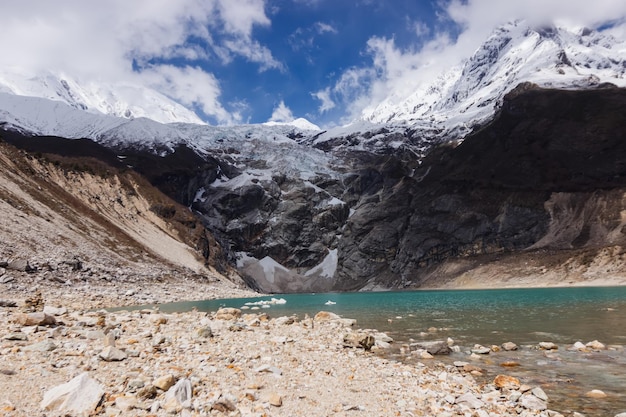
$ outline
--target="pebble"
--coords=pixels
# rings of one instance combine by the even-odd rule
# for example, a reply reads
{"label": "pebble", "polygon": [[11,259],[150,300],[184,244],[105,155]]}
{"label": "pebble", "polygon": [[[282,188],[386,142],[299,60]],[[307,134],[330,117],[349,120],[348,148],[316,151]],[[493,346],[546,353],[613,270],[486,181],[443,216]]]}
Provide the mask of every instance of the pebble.
{"label": "pebble", "polygon": [[494,385],[499,389],[503,389],[516,390],[520,388],[521,384],[519,379],[511,376],[505,375],[497,375],[494,380]]}
{"label": "pebble", "polygon": [[482,355],[489,354],[491,351],[491,349],[487,347],[480,345],[476,344],[471,350],[471,352],[475,354]]}
{"label": "pebble", "polygon": [[268,400],[269,404],[275,407],[280,407],[283,405],[283,401],[282,397],[278,394],[273,392],[273,393],[270,394]]}
{"label": "pebble", "polygon": [[594,350],[605,350],[606,348],[606,346],[602,343],[597,340],[593,340],[595,341],[588,342],[586,345],[586,347],[587,347]]}

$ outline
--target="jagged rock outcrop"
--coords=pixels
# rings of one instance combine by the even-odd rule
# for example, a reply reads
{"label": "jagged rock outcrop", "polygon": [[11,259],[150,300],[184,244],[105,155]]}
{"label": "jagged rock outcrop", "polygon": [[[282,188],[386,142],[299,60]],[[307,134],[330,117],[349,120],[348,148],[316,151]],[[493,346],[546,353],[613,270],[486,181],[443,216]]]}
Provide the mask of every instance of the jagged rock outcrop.
{"label": "jagged rock outcrop", "polygon": [[497,253],[509,254],[529,249],[547,248],[554,249],[593,248],[625,244],[626,237],[622,229],[626,225],[621,214],[626,207],[626,165],[622,162],[626,156],[626,92],[615,88],[581,91],[545,90],[526,85],[508,96],[493,122],[467,138],[457,147],[443,146],[432,151],[412,175],[393,179],[383,174],[388,183],[372,195],[364,196],[356,203],[354,215],[349,219],[339,247],[339,266],[336,289],[358,289],[367,286],[401,287],[421,284],[433,266],[455,258]]}

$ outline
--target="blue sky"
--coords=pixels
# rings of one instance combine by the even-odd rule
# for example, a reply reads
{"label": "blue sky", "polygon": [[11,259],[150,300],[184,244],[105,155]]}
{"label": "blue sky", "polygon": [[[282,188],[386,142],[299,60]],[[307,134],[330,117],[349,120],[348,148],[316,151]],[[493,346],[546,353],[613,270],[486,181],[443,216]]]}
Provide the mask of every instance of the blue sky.
{"label": "blue sky", "polygon": [[49,71],[68,75],[82,82],[141,85],[158,91],[194,110],[207,122],[213,124],[261,123],[270,120],[287,122],[301,116],[325,128],[346,123],[388,97],[400,98],[470,55],[497,25],[513,19],[525,19],[537,24],[562,23],[572,26],[605,27],[608,21],[615,36],[626,37],[626,3],[622,0],[527,0],[352,0],[110,0],[95,2],[80,0],[21,0],[0,3],[3,26],[0,38],[0,66],[13,66],[26,72]]}

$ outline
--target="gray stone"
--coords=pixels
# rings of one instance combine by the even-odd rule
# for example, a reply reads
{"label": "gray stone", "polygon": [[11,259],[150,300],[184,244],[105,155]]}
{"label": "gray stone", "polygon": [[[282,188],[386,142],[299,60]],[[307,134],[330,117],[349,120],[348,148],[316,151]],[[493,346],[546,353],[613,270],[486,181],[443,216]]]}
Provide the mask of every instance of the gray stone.
{"label": "gray stone", "polygon": [[468,392],[456,398],[455,403],[458,404],[463,404],[473,409],[475,409],[483,407],[484,405],[483,401],[482,401],[472,394],[473,393]]}
{"label": "gray stone", "polygon": [[447,355],[451,353],[451,349],[447,341],[421,341],[423,342],[412,343],[411,346],[420,349],[426,350],[429,354],[434,355]]}
{"label": "gray stone", "polygon": [[506,342],[502,344],[502,349],[504,349],[506,351],[514,351],[518,349],[518,347],[515,343],[511,342]]}
{"label": "gray stone", "polygon": [[197,338],[204,339],[213,337],[213,333],[211,328],[207,326],[205,327],[197,328],[194,332],[195,337]]}
{"label": "gray stone", "polygon": [[55,350],[58,346],[51,341],[49,340],[44,340],[44,341],[23,348],[26,351],[48,352]]}
{"label": "gray stone", "polygon": [[481,355],[488,354],[491,352],[491,349],[487,347],[480,345],[476,344],[471,350],[472,353]]}
{"label": "gray stone", "polygon": [[61,414],[68,414],[76,416],[87,416],[92,414],[101,400],[105,392],[101,385],[93,379],[85,372],[72,379],[68,383],[57,386],[46,392],[41,403],[41,408],[46,411],[52,411]]}
{"label": "gray stone", "polygon": [[544,401],[548,401],[548,397],[546,393],[540,387],[536,387],[531,390],[531,393],[538,398]]}
{"label": "gray stone", "polygon": [[545,401],[542,400],[534,395],[530,394],[523,394],[519,400],[519,404],[523,407],[530,410],[537,411],[543,411],[547,409],[547,405]]}
{"label": "gray stone", "polygon": [[28,338],[26,334],[22,332],[13,332],[8,334],[3,337],[4,340],[15,341],[24,341],[28,340]]}
{"label": "gray stone", "polygon": [[4,300],[0,299],[0,307],[7,307],[11,308],[13,307],[17,307],[17,303],[13,301],[8,300]]}
{"label": "gray stone", "polygon": [[32,272],[36,270],[36,268],[32,267],[29,262],[29,261],[22,259],[15,259],[17,260],[12,260],[8,262],[7,267],[7,269],[22,272]]}
{"label": "gray stone", "polygon": [[109,362],[116,361],[122,361],[127,358],[127,354],[123,351],[119,349],[112,346],[107,346],[100,352],[99,357],[105,361]]}
{"label": "gray stone", "polygon": [[11,283],[11,282],[15,281],[15,278],[12,276],[2,274],[4,275],[0,276],[0,283],[5,284]]}

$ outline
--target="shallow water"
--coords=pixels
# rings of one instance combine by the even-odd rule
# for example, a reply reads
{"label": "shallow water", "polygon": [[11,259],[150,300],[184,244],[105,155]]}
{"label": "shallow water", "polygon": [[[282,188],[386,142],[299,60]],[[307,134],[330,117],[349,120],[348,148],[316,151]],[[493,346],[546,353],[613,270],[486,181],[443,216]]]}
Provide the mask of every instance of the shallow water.
{"label": "shallow water", "polygon": [[[247,306],[265,311],[275,317],[285,315],[312,316],[321,310],[332,311],[344,317],[357,319],[359,328],[373,328],[386,332],[395,339],[395,349],[389,354],[400,360],[411,362],[410,356],[400,356],[399,345],[414,340],[441,340],[450,337],[466,351],[476,343],[489,346],[511,341],[523,347],[519,351],[490,353],[474,363],[487,371],[485,382],[492,380],[498,372],[516,376],[529,385],[541,385],[550,397],[550,408],[565,413],[570,410],[581,412],[588,416],[611,416],[626,411],[626,328],[626,287],[582,287],[578,288],[507,289],[499,290],[467,290],[283,295],[273,297],[285,300],[286,304],[273,304],[264,310],[258,306]],[[221,306],[238,307],[261,300],[271,300],[271,295],[254,299],[235,299],[173,303],[160,305],[161,311],[184,311],[195,308],[201,311],[213,311]],[[597,339],[606,345],[616,345],[614,349],[593,353],[571,352],[566,349],[578,340],[584,343]],[[531,348],[544,340],[559,344],[559,350],[550,353]],[[600,389],[609,396],[604,399],[586,399],[583,394],[593,389]],[[456,360],[468,361],[468,355],[464,352],[437,359],[450,363]],[[499,364],[509,360],[519,362],[521,367],[502,369]]]}

